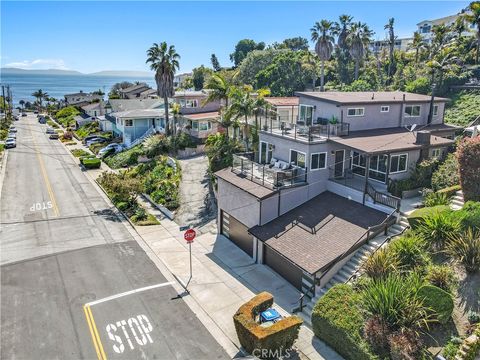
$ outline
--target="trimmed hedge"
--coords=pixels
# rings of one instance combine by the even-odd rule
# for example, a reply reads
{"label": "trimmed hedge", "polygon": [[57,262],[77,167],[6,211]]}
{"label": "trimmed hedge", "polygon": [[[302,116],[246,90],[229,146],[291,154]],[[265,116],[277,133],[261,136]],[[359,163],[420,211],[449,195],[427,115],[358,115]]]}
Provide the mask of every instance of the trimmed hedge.
{"label": "trimmed hedge", "polygon": [[418,228],[421,224],[422,223],[422,219],[432,215],[432,214],[437,213],[450,211],[450,210],[449,206],[445,205],[437,205],[439,206],[427,207],[421,208],[414,211],[407,217],[410,227],[414,230]]}
{"label": "trimmed hedge", "polygon": [[95,169],[100,168],[101,164],[101,160],[95,157],[87,156],[89,157],[80,157],[80,163],[87,169]]}
{"label": "trimmed hedge", "polygon": [[362,331],[364,324],[364,319],[358,304],[361,302],[361,297],[349,284],[338,284],[329,289],[327,293],[322,297],[313,308],[312,317],[312,324],[313,330],[316,336],[324,341],[346,359],[353,360],[367,360],[378,359],[371,352],[366,342],[362,337]]}
{"label": "trimmed hedge", "polygon": [[449,198],[453,197],[456,193],[457,191],[461,190],[461,186],[459,185],[455,185],[451,186],[438,190],[437,193],[444,193]]}
{"label": "trimmed hedge", "polygon": [[436,286],[432,285],[423,285],[419,290],[419,295],[423,300],[424,305],[430,308],[433,312],[440,323],[445,324],[449,321],[453,312],[454,306],[454,302],[452,297],[449,293],[442,289]]}
{"label": "trimmed hedge", "polygon": [[240,343],[247,352],[252,353],[258,357],[264,354],[268,354],[267,358],[271,358],[292,347],[298,335],[302,321],[298,316],[292,316],[284,318],[270,326],[264,327],[255,321],[258,315],[269,308],[273,305],[273,296],[267,292],[262,292],[240,307],[233,317],[235,327]]}

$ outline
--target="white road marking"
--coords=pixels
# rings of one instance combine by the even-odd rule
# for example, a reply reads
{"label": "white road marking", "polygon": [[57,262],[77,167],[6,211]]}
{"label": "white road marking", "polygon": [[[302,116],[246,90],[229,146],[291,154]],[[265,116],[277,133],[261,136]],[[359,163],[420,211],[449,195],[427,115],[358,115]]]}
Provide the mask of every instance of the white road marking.
{"label": "white road marking", "polygon": [[174,285],[174,282],[165,282],[167,283],[162,283],[145,287],[132,290],[107,297],[90,302],[84,305],[86,305],[91,306],[108,301],[116,299],[122,297],[145,291],[170,285]]}
{"label": "white road marking", "polygon": [[[135,350],[135,345],[133,339],[135,339],[137,346],[143,346],[154,342],[149,333],[153,331],[153,326],[145,315],[141,314],[130,318],[127,320],[120,320],[115,323],[111,323],[106,326],[106,331],[109,338],[113,342],[112,346],[114,351],[119,354],[123,353],[126,347],[120,335],[120,327],[123,334],[123,336],[126,340],[129,346],[130,350]],[[133,335],[130,338],[129,332]]]}

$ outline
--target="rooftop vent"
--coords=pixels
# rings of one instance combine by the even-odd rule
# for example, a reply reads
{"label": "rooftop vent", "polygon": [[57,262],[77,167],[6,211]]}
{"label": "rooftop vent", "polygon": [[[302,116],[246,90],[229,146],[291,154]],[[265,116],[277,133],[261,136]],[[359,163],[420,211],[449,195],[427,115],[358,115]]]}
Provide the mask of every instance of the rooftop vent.
{"label": "rooftop vent", "polygon": [[431,136],[430,132],[425,130],[421,130],[423,131],[418,131],[416,134],[416,139],[415,144],[420,145],[428,145],[430,144]]}

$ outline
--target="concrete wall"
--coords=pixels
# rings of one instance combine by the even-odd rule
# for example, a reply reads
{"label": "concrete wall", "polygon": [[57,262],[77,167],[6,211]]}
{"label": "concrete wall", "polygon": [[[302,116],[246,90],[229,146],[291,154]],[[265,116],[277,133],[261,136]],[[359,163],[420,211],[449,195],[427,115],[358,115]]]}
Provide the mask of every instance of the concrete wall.
{"label": "concrete wall", "polygon": [[221,209],[228,213],[249,228],[259,224],[260,207],[260,203],[257,198],[253,196],[241,189],[219,178],[218,183],[217,198],[219,213],[220,217],[220,209]]}

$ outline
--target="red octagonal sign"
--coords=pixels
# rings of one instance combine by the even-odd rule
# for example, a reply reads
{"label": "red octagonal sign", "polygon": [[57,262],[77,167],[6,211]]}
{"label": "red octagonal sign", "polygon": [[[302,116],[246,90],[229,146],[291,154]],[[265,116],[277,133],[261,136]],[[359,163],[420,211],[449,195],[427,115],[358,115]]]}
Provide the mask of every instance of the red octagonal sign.
{"label": "red octagonal sign", "polygon": [[192,229],[188,229],[184,234],[184,239],[188,242],[193,242],[194,239],[196,235],[196,232]]}

